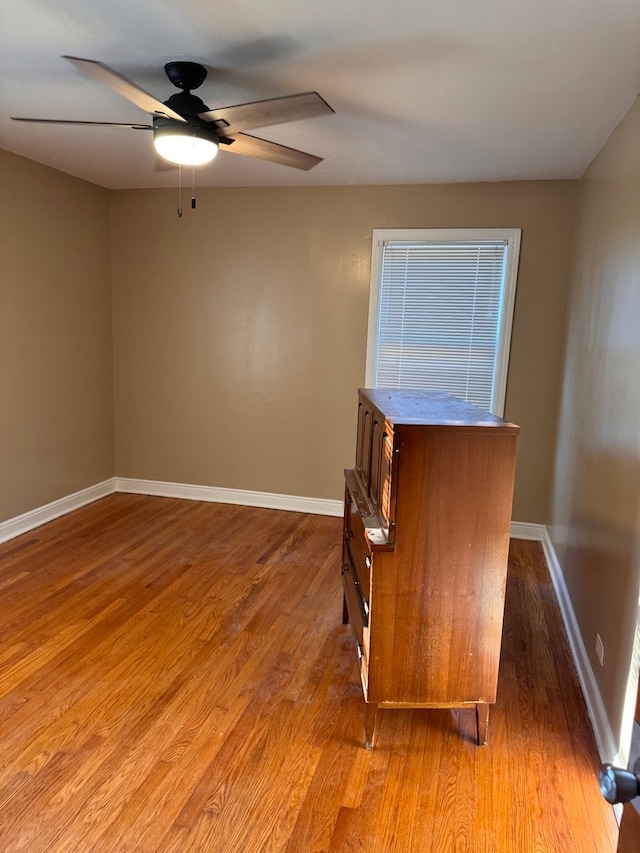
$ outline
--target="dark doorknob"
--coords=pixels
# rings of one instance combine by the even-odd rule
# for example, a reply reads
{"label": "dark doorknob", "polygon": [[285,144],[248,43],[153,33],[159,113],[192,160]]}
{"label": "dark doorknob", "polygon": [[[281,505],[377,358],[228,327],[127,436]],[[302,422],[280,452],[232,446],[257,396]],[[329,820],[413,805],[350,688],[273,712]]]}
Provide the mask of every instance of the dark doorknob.
{"label": "dark doorknob", "polygon": [[[610,764],[605,764],[601,767],[599,775],[600,791],[607,802],[614,804],[628,802],[640,795],[640,777],[634,772],[617,767]],[[639,770],[637,763],[633,770]]]}

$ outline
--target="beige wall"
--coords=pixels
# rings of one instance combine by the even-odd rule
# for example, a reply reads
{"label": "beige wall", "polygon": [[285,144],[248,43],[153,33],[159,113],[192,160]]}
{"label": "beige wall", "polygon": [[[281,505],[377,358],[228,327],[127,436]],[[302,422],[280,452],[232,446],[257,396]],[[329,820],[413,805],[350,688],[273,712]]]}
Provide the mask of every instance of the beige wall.
{"label": "beige wall", "polygon": [[107,191],[0,150],[0,522],[114,475],[110,249],[110,197]]}
{"label": "beige wall", "polygon": [[340,500],[343,468],[353,462],[356,388],[364,383],[369,279],[372,229],[395,227],[519,227],[524,229],[505,415],[522,426],[514,511],[516,521],[546,522],[548,514],[577,183],[560,181],[408,187],[206,189],[199,192],[197,212],[189,209],[177,220],[175,191],[122,191],[113,193],[113,262],[116,412],[116,467],[118,475]]}
{"label": "beige wall", "polygon": [[[612,135],[583,178],[576,241],[572,295],[554,491],[552,539],[558,554],[584,642],[590,658],[614,735],[619,736],[635,627],[640,577],[640,104],[638,100]],[[601,668],[594,651],[598,631],[605,642],[605,665]]]}
{"label": "beige wall", "polygon": [[[2,153],[2,310],[0,314],[0,474],[0,521],[114,475],[324,498],[341,498],[341,468],[352,464],[355,423],[355,391],[364,382],[371,229],[394,227],[522,227],[523,237],[505,415],[522,425],[514,519],[535,523],[547,520],[573,223],[577,182],[543,182],[409,187],[208,189],[199,192],[199,207],[177,220],[174,191],[106,191],[8,153]],[[116,467],[113,463],[112,354],[115,360]],[[115,335],[111,340],[111,297]]]}

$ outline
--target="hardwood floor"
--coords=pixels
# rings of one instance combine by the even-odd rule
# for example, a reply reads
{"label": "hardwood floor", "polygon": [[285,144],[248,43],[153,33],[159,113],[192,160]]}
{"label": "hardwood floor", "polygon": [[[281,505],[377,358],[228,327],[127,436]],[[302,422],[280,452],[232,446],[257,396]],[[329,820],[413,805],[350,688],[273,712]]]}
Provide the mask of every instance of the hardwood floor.
{"label": "hardwood floor", "polygon": [[243,851],[407,853],[611,853],[618,833],[611,809],[600,796],[597,782],[598,756],[539,544],[513,541],[497,702],[492,711],[488,748],[475,747],[473,711],[382,711],[376,750],[363,749],[363,706],[349,627],[341,624],[340,519],[270,510],[115,494],[0,546],[0,850],[36,853]]}

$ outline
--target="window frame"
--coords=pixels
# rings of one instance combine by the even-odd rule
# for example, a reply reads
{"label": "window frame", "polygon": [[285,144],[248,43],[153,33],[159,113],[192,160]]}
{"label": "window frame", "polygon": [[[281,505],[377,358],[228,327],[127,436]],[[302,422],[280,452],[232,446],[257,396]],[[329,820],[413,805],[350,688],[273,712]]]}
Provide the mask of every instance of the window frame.
{"label": "window frame", "polygon": [[505,240],[506,244],[505,278],[498,332],[497,355],[493,379],[490,411],[497,416],[503,417],[509,361],[521,237],[521,228],[457,228],[453,229],[373,229],[372,250],[365,379],[366,387],[375,387],[377,365],[380,300],[382,273],[383,249],[386,242],[406,242],[425,243]]}

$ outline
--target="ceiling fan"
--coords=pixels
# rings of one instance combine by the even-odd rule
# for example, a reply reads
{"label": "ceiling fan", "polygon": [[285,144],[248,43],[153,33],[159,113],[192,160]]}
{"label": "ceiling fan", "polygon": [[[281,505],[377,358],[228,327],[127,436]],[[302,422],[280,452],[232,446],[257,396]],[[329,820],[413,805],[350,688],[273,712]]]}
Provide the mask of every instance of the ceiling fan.
{"label": "ceiling fan", "polygon": [[210,109],[193,91],[202,85],[207,76],[207,69],[199,63],[187,61],[170,61],[163,67],[171,83],[180,90],[162,102],[104,63],[72,56],[63,56],[80,70],[108,87],[137,107],[152,115],[152,124],[61,120],[20,117],[11,117],[17,121],[69,125],[119,127],[152,131],[155,148],[163,158],[181,165],[202,165],[212,160],[221,144],[230,152],[259,158],[307,171],[321,162],[322,158],[245,133],[246,130],[329,114],[335,112],[317,92],[307,92],[214,109]]}

